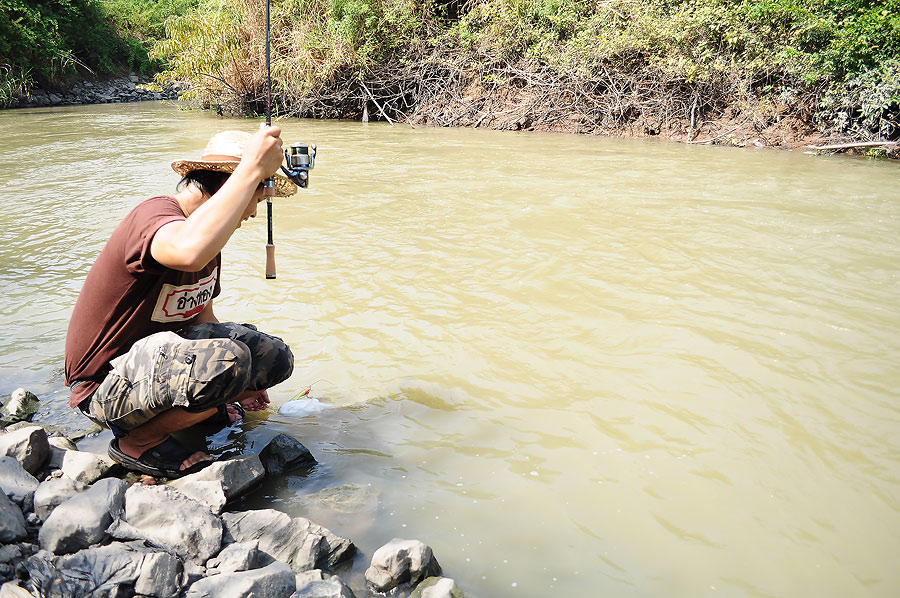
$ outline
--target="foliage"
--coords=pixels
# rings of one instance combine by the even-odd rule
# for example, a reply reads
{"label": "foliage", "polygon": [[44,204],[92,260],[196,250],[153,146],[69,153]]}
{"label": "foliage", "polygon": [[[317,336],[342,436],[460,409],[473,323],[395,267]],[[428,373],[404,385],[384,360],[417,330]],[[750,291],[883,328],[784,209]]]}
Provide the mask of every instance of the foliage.
{"label": "foliage", "polygon": [[104,7],[107,14],[116,25],[119,31],[129,34],[137,39],[142,40],[158,41],[165,37],[165,20],[170,16],[183,14],[197,5],[197,0],[105,0]]}
{"label": "foliage", "polygon": [[831,90],[823,100],[819,115],[823,126],[858,139],[870,140],[896,139],[900,133],[900,60],[895,59],[885,62],[882,66],[867,69],[862,73],[849,79]]}
{"label": "foliage", "polygon": [[255,27],[252,21],[259,16],[249,11],[249,2],[242,0],[227,3],[219,0],[211,0],[203,3],[181,15],[166,20],[166,38],[155,45],[151,53],[151,58],[166,58],[170,69],[156,76],[161,83],[179,80],[190,80],[193,84],[185,97],[207,107],[219,105],[215,99],[224,96],[227,89],[234,96],[242,98],[253,93],[258,86],[259,72],[259,58],[260,36],[252,34]]}
{"label": "foliage", "polygon": [[653,76],[690,85],[740,81],[738,86],[773,104],[789,90],[802,89],[829,100],[818,105],[820,123],[830,119],[823,112],[840,105],[855,125],[842,127],[846,131],[897,135],[900,131],[882,120],[895,110],[885,98],[892,95],[896,79],[887,64],[900,59],[900,0],[606,0],[588,3],[581,0],[481,0],[455,29],[461,41],[470,45],[535,57],[565,73],[587,80],[604,71],[620,77]]}
{"label": "foliage", "polygon": [[[272,71],[275,102],[284,107],[322,93],[343,81],[361,80],[388,64],[405,69],[435,61],[478,62],[489,67],[492,61],[526,59],[578,84],[603,79],[607,85],[650,95],[660,88],[677,89],[708,98],[707,105],[782,106],[803,101],[792,108],[813,112],[821,125],[848,135],[897,138],[897,65],[900,61],[900,0],[271,0]],[[120,65],[147,73],[164,68],[159,81],[185,80],[190,83],[189,97],[202,105],[237,112],[259,112],[265,97],[265,4],[264,0],[63,0],[0,0],[0,100],[36,80],[40,83],[59,81],[78,67],[105,74]]]}
{"label": "foliage", "polygon": [[165,37],[165,20],[171,16],[183,14],[198,4],[196,0],[105,0],[103,6],[104,13],[113,24],[127,47],[127,56],[126,65],[130,70],[146,74],[158,72],[163,66],[162,62],[151,59],[149,54],[153,46]]}
{"label": "foliage", "polygon": [[26,73],[41,83],[59,82],[78,67],[94,71],[101,74],[111,72],[114,66],[114,56],[122,51],[121,41],[92,0],[0,0],[0,54],[3,58],[6,81],[10,80],[11,73]]}
{"label": "foliage", "polygon": [[0,0],[0,107],[15,103],[15,98],[33,86],[62,87],[68,78],[77,73],[104,76],[123,68],[144,73],[156,72],[162,64],[150,62],[148,48],[164,35],[163,22],[168,15],[179,13],[196,4],[196,0],[51,0]]}
{"label": "foliage", "polygon": [[18,96],[25,94],[28,90],[30,79],[28,71],[20,69],[16,70],[8,66],[0,66],[0,108],[7,108],[16,104]]}
{"label": "foliage", "polygon": [[[425,22],[420,18],[415,0],[285,0],[271,4],[271,65],[274,93],[281,104],[286,104],[335,81],[338,76],[349,72],[364,73],[368,66],[390,55],[425,31]],[[150,57],[167,61],[168,68],[156,78],[162,83],[178,80],[191,81],[191,88],[184,96],[204,106],[231,112],[261,112],[264,107],[265,85],[265,3],[258,0],[202,0],[197,7],[166,21],[166,39],[155,45]]]}

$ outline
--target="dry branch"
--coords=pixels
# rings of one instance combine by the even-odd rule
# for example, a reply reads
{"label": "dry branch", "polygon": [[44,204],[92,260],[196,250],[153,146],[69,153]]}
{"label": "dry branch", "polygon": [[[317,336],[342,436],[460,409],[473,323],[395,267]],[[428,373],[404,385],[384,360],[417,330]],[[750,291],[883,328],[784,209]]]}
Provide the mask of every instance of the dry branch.
{"label": "dry branch", "polygon": [[819,151],[837,150],[858,148],[871,147],[882,147],[886,149],[898,147],[898,142],[884,141],[873,141],[871,142],[853,142],[840,144],[817,146],[807,146],[807,148]]}

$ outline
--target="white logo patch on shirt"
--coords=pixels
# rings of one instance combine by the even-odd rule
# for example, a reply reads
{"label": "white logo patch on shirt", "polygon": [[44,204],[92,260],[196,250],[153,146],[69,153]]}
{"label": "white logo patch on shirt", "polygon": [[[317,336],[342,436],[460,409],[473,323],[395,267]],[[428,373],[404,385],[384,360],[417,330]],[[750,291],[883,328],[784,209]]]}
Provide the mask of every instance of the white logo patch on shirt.
{"label": "white logo patch on shirt", "polygon": [[185,321],[195,316],[202,311],[212,298],[217,279],[218,267],[211,274],[196,283],[179,286],[164,284],[162,288],[150,320],[158,322],[174,322]]}

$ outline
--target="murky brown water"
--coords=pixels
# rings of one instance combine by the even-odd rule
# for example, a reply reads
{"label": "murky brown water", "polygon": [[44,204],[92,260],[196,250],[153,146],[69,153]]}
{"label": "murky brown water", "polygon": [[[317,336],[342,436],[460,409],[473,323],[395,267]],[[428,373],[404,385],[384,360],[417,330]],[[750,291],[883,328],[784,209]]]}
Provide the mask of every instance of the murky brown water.
{"label": "murky brown water", "polygon": [[[321,156],[309,189],[294,199],[275,202],[278,280],[264,280],[265,218],[244,226],[226,249],[219,317],[255,323],[286,338],[298,358],[294,376],[271,394],[283,406],[309,385],[326,409],[302,418],[273,413],[226,440],[255,450],[281,430],[301,438],[323,464],[311,477],[283,479],[249,501],[308,516],[356,541],[363,553],[352,575],[357,581],[373,550],[394,536],[423,539],[469,596],[896,596],[900,588],[900,242],[900,170],[897,165],[837,157],[564,136],[293,121],[283,123],[286,139],[318,142]],[[139,200],[174,186],[169,160],[198,153],[212,133],[223,128],[255,128],[256,122],[220,119],[155,103],[0,112],[0,241],[0,309],[6,341],[0,347],[0,394],[27,385],[57,410],[46,419],[64,421],[60,368],[67,319],[87,268],[114,225]],[[84,442],[102,452],[105,437]]]}

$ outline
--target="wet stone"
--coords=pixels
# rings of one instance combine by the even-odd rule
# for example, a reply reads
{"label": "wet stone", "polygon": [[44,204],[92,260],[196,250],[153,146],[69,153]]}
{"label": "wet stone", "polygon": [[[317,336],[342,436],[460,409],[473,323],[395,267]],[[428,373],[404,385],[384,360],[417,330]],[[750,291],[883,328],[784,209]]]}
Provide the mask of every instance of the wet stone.
{"label": "wet stone", "polygon": [[24,469],[33,474],[39,471],[49,457],[50,451],[46,432],[39,426],[30,425],[13,431],[0,434],[0,455],[13,457],[21,463]]}
{"label": "wet stone", "polygon": [[98,454],[82,451],[66,451],[62,456],[62,462],[60,468],[65,475],[71,479],[86,484],[91,484],[105,475],[117,464],[106,456]]}
{"label": "wet stone", "polygon": [[27,533],[24,516],[21,509],[8,498],[6,494],[0,493],[0,542],[7,543],[17,541],[26,537]]}
{"label": "wet stone", "polygon": [[318,570],[312,571],[296,575],[296,592],[289,598],[355,598],[354,593],[336,576],[329,577],[324,575],[322,571]]}
{"label": "wet stone", "polygon": [[192,584],[185,594],[185,598],[245,598],[249,596],[256,598],[287,598],[293,594],[296,588],[294,574],[286,564],[276,561],[263,568],[232,573],[226,573],[204,578]]}
{"label": "wet stone", "polygon": [[34,494],[39,485],[38,480],[26,470],[17,459],[10,457],[0,457],[0,487],[11,500],[22,506],[24,511],[30,511],[32,507]]}
{"label": "wet stone", "polygon": [[442,577],[429,577],[416,586],[409,598],[464,598],[462,590],[458,587],[453,579]]}
{"label": "wet stone", "polygon": [[155,551],[136,543],[127,544],[115,543],[105,546],[88,548],[71,555],[56,557],[44,551],[28,559],[26,565],[32,581],[43,596],[59,596],[58,587],[65,587],[65,596],[130,596],[145,593],[160,598],[173,598],[179,594],[182,567],[177,557],[168,553]]}
{"label": "wet stone", "polygon": [[58,470],[62,467],[63,461],[65,456],[65,452],[78,450],[76,446],[69,438],[64,436],[53,436],[48,438],[48,442],[50,454],[48,462],[50,468]]}
{"label": "wet stone", "polygon": [[13,392],[0,410],[0,419],[9,423],[20,421],[30,421],[33,416],[38,410],[40,405],[37,396],[23,388],[18,388]]}
{"label": "wet stone", "polygon": [[231,544],[222,549],[218,555],[207,562],[207,568],[208,574],[219,573],[231,573],[240,571],[251,570],[257,568],[260,560],[258,539],[253,541]]}
{"label": "wet stone", "polygon": [[171,550],[183,559],[204,563],[220,551],[222,536],[222,523],[206,506],[166,486],[155,486],[133,485],[125,494],[125,522],[144,537]]}
{"label": "wet stone", "polygon": [[89,488],[57,506],[49,516],[40,530],[39,535],[40,542],[43,549],[56,554],[68,553],[80,550],[102,541],[107,535],[107,531],[114,519],[121,513],[127,485],[122,480],[112,478],[99,481]]}
{"label": "wet stone", "polygon": [[196,481],[212,481],[220,483],[225,495],[226,499],[230,500],[243,494],[261,482],[265,476],[265,471],[258,455],[249,455],[223,461],[216,462],[198,472],[170,482],[169,486],[177,490]]}
{"label": "wet stone", "polygon": [[301,572],[317,569],[329,571],[350,558],[355,554],[356,548],[350,540],[338,536],[327,529],[301,517],[291,518],[286,514],[270,509],[265,509],[234,513],[225,513],[222,517],[225,528],[225,542],[242,542],[258,540],[260,550],[278,560],[289,564],[295,572]]}
{"label": "wet stone", "polygon": [[273,438],[261,452],[259,456],[267,475],[273,476],[296,472],[301,470],[306,471],[318,463],[307,448],[294,438],[285,434],[279,434]]}
{"label": "wet stone", "polygon": [[371,565],[365,572],[365,577],[375,590],[381,592],[386,592],[407,584],[414,585],[428,577],[441,575],[442,571],[440,565],[434,557],[431,548],[420,541],[395,538],[377,550],[373,554]]}
{"label": "wet stone", "polygon": [[178,492],[194,500],[207,506],[211,512],[217,514],[221,513],[227,501],[221,481],[205,480],[188,480],[175,488]]}
{"label": "wet stone", "polygon": [[55,508],[76,494],[87,489],[87,486],[81,483],[65,477],[47,479],[39,485],[34,494],[34,513],[43,520],[46,520]]}

